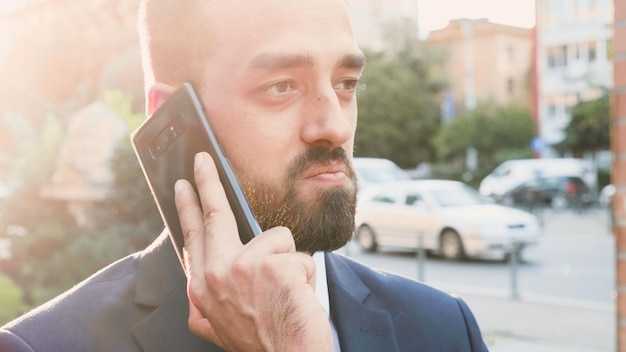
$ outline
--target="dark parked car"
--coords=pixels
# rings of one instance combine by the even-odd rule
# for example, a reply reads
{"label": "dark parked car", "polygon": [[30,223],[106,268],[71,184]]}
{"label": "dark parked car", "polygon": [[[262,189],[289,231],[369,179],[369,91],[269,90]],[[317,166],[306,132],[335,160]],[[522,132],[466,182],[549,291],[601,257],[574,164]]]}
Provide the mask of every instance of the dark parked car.
{"label": "dark parked car", "polygon": [[505,194],[504,199],[505,204],[510,205],[526,207],[545,206],[550,206],[554,208],[559,208],[589,206],[593,201],[593,195],[591,190],[587,184],[579,177],[571,176],[565,177],[557,177],[537,178],[526,182],[516,187]]}

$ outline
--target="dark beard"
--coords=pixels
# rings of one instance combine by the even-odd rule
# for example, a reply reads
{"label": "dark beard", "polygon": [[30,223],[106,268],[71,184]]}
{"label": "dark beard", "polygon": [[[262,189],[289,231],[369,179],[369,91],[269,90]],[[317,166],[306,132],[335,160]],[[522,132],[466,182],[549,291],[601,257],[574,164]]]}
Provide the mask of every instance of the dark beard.
{"label": "dark beard", "polygon": [[[277,226],[284,226],[292,230],[297,250],[302,252],[313,253],[320,251],[332,251],[342,247],[350,240],[355,230],[356,186],[356,176],[343,148],[336,148],[332,150],[324,148],[307,148],[289,167],[287,177],[287,192],[283,199],[277,199],[276,195],[281,193],[276,185],[256,184],[246,179],[242,185],[251,207],[262,229],[266,230]],[[323,164],[338,161],[348,166],[348,176],[352,182],[348,185],[326,190],[319,190],[315,195],[315,199],[304,199],[296,188],[296,182],[302,173],[314,164]]]}

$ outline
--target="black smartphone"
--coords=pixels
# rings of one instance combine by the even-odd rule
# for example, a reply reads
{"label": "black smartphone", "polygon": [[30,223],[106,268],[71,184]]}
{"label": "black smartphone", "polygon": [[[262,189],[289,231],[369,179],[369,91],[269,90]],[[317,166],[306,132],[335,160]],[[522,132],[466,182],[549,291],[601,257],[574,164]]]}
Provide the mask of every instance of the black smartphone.
{"label": "black smartphone", "polygon": [[202,151],[208,152],[214,160],[231,208],[235,216],[241,242],[245,243],[262,232],[227,158],[224,153],[200,102],[191,84],[185,83],[172,94],[172,96],[131,135],[131,140],[146,179],[165,225],[168,229],[177,253],[182,264],[184,239],[174,199],[174,183],[180,179],[187,179],[197,189],[194,181],[193,162],[195,154]]}

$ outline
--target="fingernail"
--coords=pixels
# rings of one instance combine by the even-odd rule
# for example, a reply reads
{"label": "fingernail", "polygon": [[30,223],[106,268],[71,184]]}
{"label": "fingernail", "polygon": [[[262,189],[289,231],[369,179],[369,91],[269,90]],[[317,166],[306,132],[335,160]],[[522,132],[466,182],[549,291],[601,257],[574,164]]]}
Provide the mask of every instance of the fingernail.
{"label": "fingernail", "polygon": [[200,152],[196,154],[194,158],[194,170],[197,170],[201,165],[205,157],[203,153],[201,152]]}
{"label": "fingernail", "polygon": [[182,180],[177,180],[175,183],[175,188],[174,186],[175,193],[177,193],[181,192],[183,188],[183,184]]}

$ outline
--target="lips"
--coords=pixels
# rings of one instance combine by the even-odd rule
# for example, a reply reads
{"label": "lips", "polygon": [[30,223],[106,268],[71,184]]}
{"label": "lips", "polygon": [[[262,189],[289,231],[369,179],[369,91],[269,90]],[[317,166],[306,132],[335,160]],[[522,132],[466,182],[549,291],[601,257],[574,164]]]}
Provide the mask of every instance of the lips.
{"label": "lips", "polygon": [[343,163],[338,161],[334,161],[327,164],[322,164],[314,165],[310,167],[303,173],[302,178],[305,179],[309,179],[318,177],[326,175],[334,175],[339,174],[346,175],[348,174],[346,165]]}

